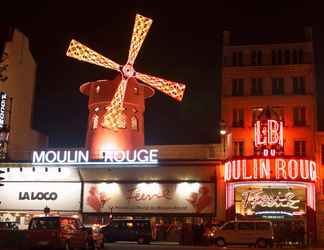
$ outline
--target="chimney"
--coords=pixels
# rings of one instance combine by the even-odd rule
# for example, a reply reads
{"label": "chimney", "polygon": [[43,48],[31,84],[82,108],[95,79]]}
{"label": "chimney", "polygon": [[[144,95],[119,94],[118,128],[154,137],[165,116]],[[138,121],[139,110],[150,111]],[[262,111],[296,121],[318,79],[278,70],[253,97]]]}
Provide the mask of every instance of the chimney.
{"label": "chimney", "polygon": [[227,46],[230,45],[230,34],[231,36],[230,31],[225,30],[224,32],[223,30],[223,46]]}
{"label": "chimney", "polygon": [[308,27],[304,27],[304,32],[305,40],[308,41],[312,41],[312,27],[306,26]]}

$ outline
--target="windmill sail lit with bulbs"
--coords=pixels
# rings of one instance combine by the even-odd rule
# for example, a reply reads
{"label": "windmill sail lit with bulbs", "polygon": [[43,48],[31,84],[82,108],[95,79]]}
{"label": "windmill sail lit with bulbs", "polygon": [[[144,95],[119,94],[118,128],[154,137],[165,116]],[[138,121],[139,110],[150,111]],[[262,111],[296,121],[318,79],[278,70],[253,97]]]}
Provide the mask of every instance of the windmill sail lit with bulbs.
{"label": "windmill sail lit with bulbs", "polygon": [[133,77],[166,94],[178,101],[182,100],[185,89],[185,84],[174,82],[157,77],[141,73],[135,71],[133,67],[136,58],[152,23],[152,19],[136,14],[135,22],[129,52],[128,59],[125,65],[120,65],[112,60],[107,58],[92,50],[91,49],[75,40],[72,40],[67,51],[67,56],[83,61],[120,72],[122,76],[122,79],[105,114],[101,125],[106,128],[116,130],[118,126],[118,122],[121,118],[122,113],[124,109],[123,106],[124,99],[127,86],[128,80]]}

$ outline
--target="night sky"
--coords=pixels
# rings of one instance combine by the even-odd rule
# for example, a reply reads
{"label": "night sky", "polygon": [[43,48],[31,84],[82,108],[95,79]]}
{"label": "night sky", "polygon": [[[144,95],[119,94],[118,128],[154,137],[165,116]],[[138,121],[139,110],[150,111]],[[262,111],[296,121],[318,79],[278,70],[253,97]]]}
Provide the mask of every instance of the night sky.
{"label": "night sky", "polygon": [[[74,147],[83,145],[87,121],[87,97],[79,93],[79,86],[84,82],[115,77],[117,73],[103,68],[66,57],[65,53],[71,39],[73,38],[87,45],[94,50],[123,65],[127,59],[129,46],[136,12],[152,18],[153,24],[134,65],[135,70],[144,73],[187,84],[187,89],[182,103],[178,103],[169,97],[156,92],[155,96],[147,101],[145,116],[145,144],[175,144],[212,143],[218,141],[218,134],[221,69],[221,52],[222,30],[231,30],[233,41],[260,43],[269,42],[292,41],[303,39],[303,27],[311,25],[314,31],[317,65],[318,93],[319,97],[323,96],[324,88],[321,83],[324,78],[324,51],[323,47],[324,39],[322,8],[311,5],[312,1],[195,1],[139,1],[124,1],[51,1],[51,4],[45,2],[32,6],[18,2],[5,10],[10,14],[7,21],[19,29],[29,37],[31,49],[38,66],[33,127],[49,135],[51,147]],[[324,129],[324,118],[319,117],[320,127]]]}

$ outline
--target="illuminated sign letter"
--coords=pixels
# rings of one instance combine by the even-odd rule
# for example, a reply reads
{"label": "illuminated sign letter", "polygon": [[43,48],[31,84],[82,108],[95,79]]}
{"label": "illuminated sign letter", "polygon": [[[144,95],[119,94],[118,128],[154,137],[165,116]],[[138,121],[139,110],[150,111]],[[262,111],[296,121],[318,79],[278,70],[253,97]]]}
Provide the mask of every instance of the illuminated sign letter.
{"label": "illuminated sign letter", "polygon": [[254,179],[258,179],[258,163],[257,159],[253,159],[253,177]]}
{"label": "illuminated sign letter", "polygon": [[224,180],[226,181],[230,181],[231,179],[231,165],[232,165],[230,161],[228,161],[227,163],[226,161],[224,168],[225,166],[224,173]]}
{"label": "illuminated sign letter", "polygon": [[268,159],[260,159],[260,178],[263,179],[263,178],[270,179],[270,160]]}
{"label": "illuminated sign letter", "polygon": [[236,180],[240,179],[241,167],[241,160],[235,160],[237,161],[233,161],[232,168],[232,176],[234,180]]}
{"label": "illuminated sign letter", "polygon": [[44,163],[45,161],[45,151],[37,152],[38,151],[33,151],[33,163]]}
{"label": "illuminated sign letter", "polygon": [[293,159],[288,161],[288,174],[289,178],[294,179],[296,179],[297,178],[299,173],[298,172],[298,164],[297,160],[293,160]]}
{"label": "illuminated sign letter", "polygon": [[301,158],[300,163],[300,175],[302,179],[307,180],[310,178],[309,163],[309,161],[307,160],[302,160]]}
{"label": "illuminated sign letter", "polygon": [[273,120],[268,120],[268,144],[277,144],[279,141],[279,132],[280,134],[279,127],[279,123],[277,121]]}
{"label": "illuminated sign letter", "polygon": [[158,149],[151,149],[149,153],[149,161],[152,162],[156,162],[158,159],[158,151],[159,153]]}
{"label": "illuminated sign letter", "polygon": [[310,171],[310,177],[312,181],[316,181],[316,163],[314,161],[310,161],[310,167],[309,165]]}
{"label": "illuminated sign letter", "polygon": [[251,172],[249,176],[248,177],[247,172],[246,160],[242,160],[242,178],[245,180],[253,179],[252,178]]}
{"label": "illuminated sign letter", "polygon": [[284,159],[276,159],[275,161],[276,175],[276,179],[282,179],[280,178],[287,179],[286,169],[284,168],[286,168],[286,164]]}

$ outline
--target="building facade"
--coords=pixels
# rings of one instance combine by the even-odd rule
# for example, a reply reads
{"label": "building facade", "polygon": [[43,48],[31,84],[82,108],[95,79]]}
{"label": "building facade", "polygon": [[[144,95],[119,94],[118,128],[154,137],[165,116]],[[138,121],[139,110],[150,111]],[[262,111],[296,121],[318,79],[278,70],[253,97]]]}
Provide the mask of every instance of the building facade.
{"label": "building facade", "polygon": [[[231,43],[229,31],[224,31],[222,87],[222,118],[225,123],[228,134],[231,138],[230,152],[224,166],[226,186],[226,209],[228,218],[265,218],[273,220],[276,228],[279,233],[303,226],[308,240],[323,239],[323,235],[318,228],[317,209],[320,186],[320,172],[316,136],[317,127],[316,110],[316,91],[315,70],[311,29],[305,29],[305,40],[292,43],[239,45]],[[293,235],[292,231],[285,236]]]}
{"label": "building facade", "polygon": [[0,82],[1,102],[1,122],[0,126],[2,130],[1,137],[1,144],[2,151],[5,151],[6,157],[12,160],[26,160],[30,158],[30,154],[26,153],[34,149],[47,146],[47,136],[37,131],[32,128],[32,121],[33,101],[35,88],[36,74],[36,64],[30,51],[28,38],[18,30],[12,30],[7,37],[3,44],[3,51],[0,64],[2,69]]}

